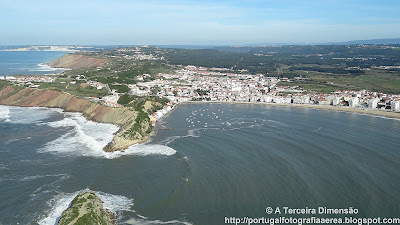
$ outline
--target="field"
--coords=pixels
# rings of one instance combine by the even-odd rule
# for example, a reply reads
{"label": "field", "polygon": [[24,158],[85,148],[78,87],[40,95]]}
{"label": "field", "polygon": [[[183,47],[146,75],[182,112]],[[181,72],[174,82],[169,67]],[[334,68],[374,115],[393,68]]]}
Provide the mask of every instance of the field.
{"label": "field", "polygon": [[302,87],[304,90],[324,93],[328,93],[337,90],[368,90],[385,93],[392,94],[400,94],[400,73],[397,73],[375,70],[371,71],[367,71],[365,74],[356,76],[335,74],[312,72],[305,73],[304,71],[295,71],[300,75],[309,77],[305,80],[288,82],[282,82],[278,85],[298,86]]}

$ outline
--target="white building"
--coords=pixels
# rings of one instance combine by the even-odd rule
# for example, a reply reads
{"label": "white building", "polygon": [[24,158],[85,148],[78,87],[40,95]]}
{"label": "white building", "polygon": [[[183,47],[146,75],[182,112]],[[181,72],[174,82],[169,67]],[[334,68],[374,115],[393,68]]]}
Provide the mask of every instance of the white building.
{"label": "white building", "polygon": [[334,97],[332,100],[332,105],[335,106],[339,105],[341,101],[340,99],[342,99],[338,97]]}
{"label": "white building", "polygon": [[358,106],[359,104],[359,98],[357,97],[351,97],[349,100],[349,107],[353,107],[353,108]]}
{"label": "white building", "polygon": [[400,111],[400,101],[393,101],[391,107],[392,111]]}
{"label": "white building", "polygon": [[293,103],[296,104],[309,104],[310,102],[310,96],[306,95],[302,95],[304,96],[297,96],[293,98]]}
{"label": "white building", "polygon": [[368,104],[369,108],[376,109],[378,104],[379,100],[380,99],[376,98],[374,99],[373,99],[369,101],[369,106]]}
{"label": "white building", "polygon": [[283,98],[279,96],[275,96],[272,100],[273,103],[278,103],[278,104],[282,103],[283,99],[282,101]]}
{"label": "white building", "polygon": [[262,95],[260,101],[262,102],[271,103],[273,100],[272,96],[266,95]]}

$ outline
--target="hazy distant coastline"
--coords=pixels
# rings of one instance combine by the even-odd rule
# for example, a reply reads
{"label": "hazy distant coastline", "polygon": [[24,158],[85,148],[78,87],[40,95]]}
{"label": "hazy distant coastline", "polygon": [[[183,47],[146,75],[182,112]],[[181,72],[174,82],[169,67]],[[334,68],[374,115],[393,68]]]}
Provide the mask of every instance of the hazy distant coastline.
{"label": "hazy distant coastline", "polygon": [[90,46],[67,46],[69,45],[64,46],[60,46],[56,45],[57,46],[51,45],[40,45],[36,46],[14,46],[16,47],[11,46],[7,46],[6,49],[0,49],[0,51],[50,51],[69,52],[75,52],[90,51],[94,51],[103,50],[103,48],[99,48]]}

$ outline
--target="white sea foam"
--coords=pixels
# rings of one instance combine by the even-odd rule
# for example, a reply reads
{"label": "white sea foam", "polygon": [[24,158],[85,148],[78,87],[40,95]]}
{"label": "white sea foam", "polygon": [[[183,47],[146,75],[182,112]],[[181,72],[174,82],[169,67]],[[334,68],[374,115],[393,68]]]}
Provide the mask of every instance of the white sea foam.
{"label": "white sea foam", "polygon": [[59,70],[60,69],[51,67],[48,65],[41,63],[37,65],[39,67],[31,70],[31,71],[44,72],[50,72]]}
{"label": "white sea foam", "polygon": [[322,129],[324,127],[320,127],[310,132],[314,132],[313,133],[318,131]]}
{"label": "white sea foam", "polygon": [[185,137],[200,137],[200,133],[199,131],[200,127],[199,129],[194,129],[188,130],[188,135]]}
{"label": "white sea foam", "polygon": [[[73,199],[80,193],[90,191],[92,191],[88,189],[83,190],[72,193],[61,193],[51,199],[46,203],[49,207],[48,211],[43,214],[38,220],[38,224],[43,225],[54,225],[58,220],[62,214],[63,211],[69,207]],[[107,209],[114,213],[118,213],[120,211],[131,211],[131,207],[133,204],[133,200],[123,196],[119,195],[114,195],[102,192],[98,192],[94,191],[95,194],[104,202],[103,206]]]}
{"label": "white sea foam", "polygon": [[28,140],[32,138],[28,136],[28,137],[15,138],[11,139],[8,140],[3,143],[11,143],[23,140]]}
{"label": "white sea foam", "polygon": [[8,170],[8,167],[4,164],[0,163],[0,170]]}
{"label": "white sea foam", "polygon": [[[3,113],[3,118],[9,118],[11,123],[26,124],[30,124],[34,123],[47,125],[56,128],[68,127],[72,128],[67,133],[56,139],[45,144],[46,145],[37,151],[41,153],[51,153],[69,156],[84,156],[106,158],[111,159],[126,155],[138,155],[142,156],[151,155],[173,155],[177,152],[169,147],[161,145],[151,144],[139,144],[131,146],[123,152],[116,152],[108,153],[103,151],[103,149],[108,143],[112,141],[114,134],[119,129],[116,125],[92,122],[86,119],[79,113],[74,113],[66,112],[64,113],[62,109],[54,109],[35,107],[26,108],[9,106],[0,106]],[[42,121],[47,119],[55,113],[63,113],[66,117],[61,120],[52,122],[42,123]]]}
{"label": "white sea foam", "polygon": [[43,182],[43,185],[39,187],[33,192],[30,195],[31,199],[33,199],[43,194],[43,193],[47,193],[54,192],[58,187],[59,189],[60,182],[70,178],[70,175],[66,174],[55,174],[57,175],[52,175],[34,176],[26,177],[18,181],[28,181],[36,179],[38,179],[46,177],[56,177],[56,179],[51,182]]}
{"label": "white sea foam", "polygon": [[51,116],[57,113],[62,113],[62,109],[53,109],[41,107],[26,107],[6,106],[2,106],[7,108],[8,110],[8,117],[7,122],[9,122],[15,124],[37,124],[47,119]]}
{"label": "white sea foam", "polygon": [[123,152],[104,152],[103,149],[113,138],[114,133],[118,131],[118,127],[114,125],[98,123],[86,120],[80,113],[65,113],[66,117],[62,120],[48,123],[46,124],[53,127],[69,127],[73,128],[72,130],[53,141],[46,143],[45,147],[39,150],[40,153],[48,152],[65,155],[85,156],[106,158],[111,159],[126,155],[172,155],[176,153],[175,150],[167,146],[151,144],[139,144],[131,146]]}
{"label": "white sea foam", "polygon": [[63,179],[69,178],[69,175],[65,174],[51,174],[47,175],[40,175],[28,176],[21,179],[19,180],[22,181],[29,181],[42,178],[49,177],[61,177]]}
{"label": "white sea foam", "polygon": [[289,125],[279,121],[271,120],[266,120],[266,124],[273,127],[289,127]]}
{"label": "white sea foam", "polygon": [[[194,129],[188,130],[188,131],[187,135],[179,136],[174,136],[168,137],[160,143],[167,145],[173,142],[178,139],[188,137],[193,137],[197,138],[200,137],[200,130],[205,129],[203,128],[197,128],[199,129]],[[207,129],[214,129],[212,128],[204,128]]]}
{"label": "white sea foam", "polygon": [[73,193],[62,193],[56,196],[47,202],[47,206],[51,209],[46,212],[44,216],[41,216],[44,218],[39,218],[38,224],[43,225],[54,225],[60,217],[61,216],[63,211],[68,208],[70,204],[77,194],[81,193],[80,192],[77,192]]}
{"label": "white sea foam", "polygon": [[168,221],[154,220],[148,220],[148,218],[139,215],[137,216],[141,218],[134,219],[136,218],[129,219],[123,223],[134,225],[146,225],[163,224],[177,224],[188,225],[192,225],[191,223],[183,221],[175,220]]}
{"label": "white sea foam", "polygon": [[133,204],[133,200],[121,195],[114,195],[107,193],[95,191],[94,193],[104,202],[103,205],[104,207],[114,213],[117,213],[121,211],[133,211],[130,209]]}
{"label": "white sea foam", "polygon": [[6,106],[0,105],[0,120],[3,120],[8,122],[10,117],[10,110],[8,106]]}
{"label": "white sea foam", "polygon": [[170,156],[176,154],[176,152],[174,149],[164,145],[154,144],[139,144],[131,146],[123,152],[118,151],[116,152],[107,153],[103,151],[104,157],[110,159],[116,158],[125,155],[136,155],[140,156],[155,155],[161,155]]}
{"label": "white sea foam", "polygon": [[366,113],[350,112],[345,112],[348,113],[354,114],[358,115],[372,117],[385,119],[394,120],[400,121],[400,119],[398,118],[388,117],[379,115],[375,115]]}
{"label": "white sea foam", "polygon": [[47,152],[64,154],[69,155],[74,155],[89,156],[100,157],[104,156],[103,147],[107,145],[112,139],[114,134],[118,129],[116,125],[99,123],[86,120],[80,113],[65,113],[66,117],[62,120],[48,123],[46,124],[52,127],[71,127],[71,130],[57,139],[47,143],[44,148],[39,149],[39,152]]}

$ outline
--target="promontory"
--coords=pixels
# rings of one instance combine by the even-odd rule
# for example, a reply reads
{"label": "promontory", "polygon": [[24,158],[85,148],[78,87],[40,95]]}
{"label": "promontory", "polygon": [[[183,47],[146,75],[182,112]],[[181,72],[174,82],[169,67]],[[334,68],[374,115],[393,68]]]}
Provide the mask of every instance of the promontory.
{"label": "promontory", "polygon": [[[148,67],[139,63],[127,67],[119,64],[119,61],[108,58],[101,53],[83,53],[79,54],[68,54],[49,63],[55,67],[71,68],[60,74],[49,76],[9,76],[0,81],[0,104],[14,106],[60,108],[67,112],[79,112],[88,119],[97,122],[114,124],[119,127],[111,142],[104,147],[104,151],[110,152],[125,149],[134,144],[146,142],[153,130],[153,125],[148,116],[159,110],[163,109],[170,100],[147,94],[146,87],[138,88],[137,93],[132,93],[126,83],[117,82],[115,78],[122,75],[110,72],[110,67],[115,67],[133,74],[125,75],[132,78],[132,83],[140,82],[136,77],[140,74],[144,73],[148,70],[141,70],[142,67]],[[133,67],[140,70],[133,73]],[[92,73],[101,74],[91,77]],[[111,82],[106,82],[107,78]]]}
{"label": "promontory", "polygon": [[71,203],[70,207],[65,210],[58,221],[57,225],[71,225],[75,224],[96,225],[115,225],[113,213],[109,211],[103,207],[103,203],[100,199],[95,193],[91,192],[84,192],[79,194],[75,197]]}

